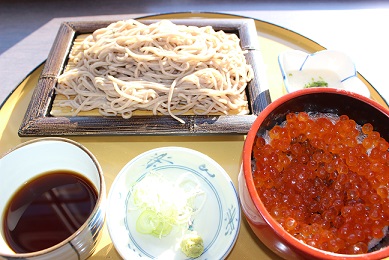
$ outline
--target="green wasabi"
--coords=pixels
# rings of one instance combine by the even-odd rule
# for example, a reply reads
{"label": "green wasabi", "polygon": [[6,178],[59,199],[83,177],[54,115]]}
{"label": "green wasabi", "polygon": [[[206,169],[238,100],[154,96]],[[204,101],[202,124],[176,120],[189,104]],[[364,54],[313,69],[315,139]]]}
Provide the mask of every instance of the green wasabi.
{"label": "green wasabi", "polygon": [[196,258],[200,256],[203,252],[204,250],[203,239],[196,233],[198,232],[193,232],[184,236],[181,242],[180,246],[182,251],[187,257]]}

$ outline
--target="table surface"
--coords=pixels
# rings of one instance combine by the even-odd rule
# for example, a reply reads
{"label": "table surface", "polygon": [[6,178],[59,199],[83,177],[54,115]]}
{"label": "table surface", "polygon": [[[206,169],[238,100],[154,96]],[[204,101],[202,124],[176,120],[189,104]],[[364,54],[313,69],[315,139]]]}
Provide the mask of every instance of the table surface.
{"label": "table surface", "polygon": [[[295,1],[295,5],[281,1],[270,1],[258,2],[245,0],[238,5],[228,1],[220,1],[220,5],[212,1],[197,1],[198,5],[191,1],[182,1],[180,5],[174,1],[168,1],[165,7],[155,1],[149,1],[147,5],[139,6],[137,0],[127,4],[118,0],[111,1],[118,6],[105,9],[99,6],[99,1],[92,5],[82,4],[76,13],[61,11],[63,4],[63,9],[69,9],[69,2],[56,1],[51,14],[50,10],[41,11],[51,1],[39,0],[33,5],[27,1],[15,1],[14,7],[11,0],[0,0],[0,41],[1,45],[0,66],[0,105],[25,77],[46,59],[59,27],[62,21],[68,21],[97,19],[104,20],[135,18],[157,13],[173,11],[190,11],[194,12],[207,11],[245,16],[258,19],[284,27],[307,37],[328,49],[335,49],[347,53],[354,61],[358,70],[378,91],[389,102],[389,90],[386,86],[386,73],[387,65],[383,62],[389,59],[389,50],[387,49],[389,38],[382,25],[389,24],[389,4],[377,2],[355,2],[351,5],[347,2]],[[160,146],[174,145],[185,146],[207,153],[226,168],[226,172],[237,172],[239,162],[225,160],[231,158],[238,160],[236,153],[242,147],[243,136],[216,137],[210,142],[209,137],[149,137],[102,137],[98,143],[86,137],[73,138],[94,152],[105,168],[118,172],[127,160],[135,156],[140,152]],[[111,244],[103,244],[97,256],[113,257],[117,256],[113,249]],[[12,17],[13,23],[8,21],[9,26],[16,28],[30,27],[31,33],[25,28],[11,38],[12,30],[4,27],[3,19]],[[110,148],[119,150],[122,159],[118,164],[113,163],[115,155],[101,152]],[[17,134],[9,132],[8,125],[0,139],[4,145],[7,134],[17,138]],[[38,21],[34,24],[43,23],[35,29],[31,29],[33,25],[29,24],[35,17]],[[240,259],[251,259],[255,257],[247,251]],[[17,114],[23,112],[15,109],[10,115],[16,115],[20,121],[22,116]],[[220,155],[219,150],[224,148],[229,148],[225,150],[226,156]],[[266,252],[267,257],[271,259],[275,257],[271,252]],[[137,150],[130,150],[134,145],[143,147]],[[9,121],[5,123],[0,121],[0,131],[3,124],[12,125]],[[30,8],[30,12],[22,8],[23,4]],[[21,36],[25,37],[18,42],[17,36]],[[215,145],[211,147],[203,147],[211,143]],[[2,15],[8,10],[6,17]],[[11,131],[18,131],[11,127]],[[113,179],[106,180],[111,183]],[[7,141],[7,145],[13,143]],[[248,226],[242,226],[246,230]]]}
{"label": "table surface", "polygon": [[118,0],[107,1],[99,0],[89,0],[79,1],[75,0],[57,1],[39,0],[35,1],[21,0],[0,0],[0,105],[6,98],[23,79],[30,72],[46,59],[59,27],[62,21],[75,20],[88,20],[91,15],[103,20],[113,17],[134,18],[157,13],[190,11],[195,12],[205,11],[210,12],[217,12],[241,15],[266,21],[290,29],[311,39],[328,49],[333,49],[345,52],[353,59],[359,72],[389,101],[389,89],[386,76],[388,67],[386,62],[389,58],[389,36],[386,32],[385,25],[389,24],[389,1],[359,1],[281,0],[245,0],[241,1],[223,0],[218,1],[206,0],[187,0],[183,1],[175,0],[164,1],[154,0],[143,1],[137,0],[132,1]]}

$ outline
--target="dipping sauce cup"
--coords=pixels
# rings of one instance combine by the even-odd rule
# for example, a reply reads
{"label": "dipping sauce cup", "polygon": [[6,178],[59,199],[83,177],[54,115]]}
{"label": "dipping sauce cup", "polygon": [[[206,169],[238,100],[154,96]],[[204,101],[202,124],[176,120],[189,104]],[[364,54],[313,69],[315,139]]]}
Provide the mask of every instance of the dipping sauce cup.
{"label": "dipping sauce cup", "polygon": [[0,202],[0,258],[13,259],[85,259],[93,253],[100,238],[105,216],[106,189],[101,167],[93,154],[80,144],[76,142],[65,138],[50,137],[37,139],[23,143],[13,149],[0,158],[0,189],[1,193]]}

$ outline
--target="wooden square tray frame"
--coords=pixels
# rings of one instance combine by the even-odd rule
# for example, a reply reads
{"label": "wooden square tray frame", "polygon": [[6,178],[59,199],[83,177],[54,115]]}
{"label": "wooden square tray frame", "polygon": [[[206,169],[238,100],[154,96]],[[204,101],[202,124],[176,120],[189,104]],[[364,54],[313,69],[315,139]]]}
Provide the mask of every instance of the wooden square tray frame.
{"label": "wooden square tray frame", "polygon": [[[257,32],[254,20],[250,19],[180,19],[171,21],[176,24],[203,26],[211,26],[216,30],[221,30],[231,33],[236,33],[240,39],[242,49],[247,50],[246,59],[252,66],[254,73],[254,78],[247,86],[246,93],[249,103],[250,115],[209,115],[205,116],[193,115],[183,115],[179,116],[185,121],[184,125],[170,116],[160,115],[134,116],[128,119],[124,119],[120,116],[109,117],[105,116],[51,116],[50,111],[56,94],[54,89],[57,83],[57,78],[63,71],[68,60],[68,56],[73,44],[74,39],[81,34],[91,33],[97,29],[105,27],[116,21],[100,21],[66,22],[62,23],[45,64],[21,125],[18,132],[19,136],[48,136],[101,135],[197,135],[220,134],[246,134],[250,128],[257,115],[271,102],[269,90],[264,82],[266,77],[263,68]],[[150,24],[158,20],[141,20],[145,24]]]}

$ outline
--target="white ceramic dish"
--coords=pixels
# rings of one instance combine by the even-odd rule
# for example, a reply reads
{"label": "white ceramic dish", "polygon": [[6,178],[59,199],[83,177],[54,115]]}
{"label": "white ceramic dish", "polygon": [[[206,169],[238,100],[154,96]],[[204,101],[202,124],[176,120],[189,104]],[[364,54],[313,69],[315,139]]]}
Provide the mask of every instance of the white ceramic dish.
{"label": "white ceramic dish", "polygon": [[115,247],[121,256],[125,259],[188,259],[178,246],[178,232],[172,232],[162,239],[146,234],[142,234],[136,231],[136,221],[139,211],[129,207],[131,195],[131,186],[140,180],[151,171],[163,174],[168,179],[173,181],[183,174],[188,174],[197,179],[206,195],[206,201],[202,209],[194,218],[193,227],[202,237],[204,241],[204,253],[196,259],[224,259],[232,249],[236,241],[239,232],[241,215],[239,202],[236,190],[230,178],[223,168],[212,159],[201,153],[190,149],[177,147],[163,147],[148,151],[131,160],[120,172],[113,182],[108,196],[107,223],[110,236]]}
{"label": "white ceramic dish", "polygon": [[281,53],[278,58],[279,64],[287,92],[292,92],[312,85],[312,83],[328,83],[327,87],[344,89],[348,91],[354,92],[370,98],[370,93],[367,87],[358,77],[355,65],[351,59],[345,54],[341,52],[332,50],[325,50],[309,54],[299,50],[292,50]]}

